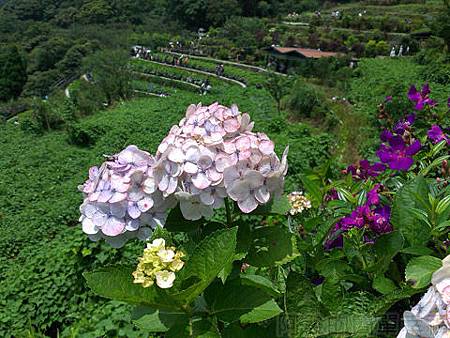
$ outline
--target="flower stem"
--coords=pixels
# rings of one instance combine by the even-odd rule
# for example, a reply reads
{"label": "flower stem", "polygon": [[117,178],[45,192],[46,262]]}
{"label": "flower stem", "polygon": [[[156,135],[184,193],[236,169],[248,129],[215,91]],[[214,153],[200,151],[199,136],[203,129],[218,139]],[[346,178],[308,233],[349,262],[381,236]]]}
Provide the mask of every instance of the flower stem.
{"label": "flower stem", "polygon": [[227,227],[231,227],[232,221],[232,214],[231,209],[228,198],[226,198],[224,199],[225,203],[226,214],[227,222]]}

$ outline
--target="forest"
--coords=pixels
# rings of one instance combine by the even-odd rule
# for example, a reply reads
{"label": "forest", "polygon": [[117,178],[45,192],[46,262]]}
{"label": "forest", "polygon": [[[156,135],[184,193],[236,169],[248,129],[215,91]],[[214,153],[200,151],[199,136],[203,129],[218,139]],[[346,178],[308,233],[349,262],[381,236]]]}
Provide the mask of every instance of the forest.
{"label": "forest", "polygon": [[450,3],[446,0],[264,0],[0,0],[0,230],[0,337],[140,337],[163,338],[316,337],[450,337],[450,147]]}

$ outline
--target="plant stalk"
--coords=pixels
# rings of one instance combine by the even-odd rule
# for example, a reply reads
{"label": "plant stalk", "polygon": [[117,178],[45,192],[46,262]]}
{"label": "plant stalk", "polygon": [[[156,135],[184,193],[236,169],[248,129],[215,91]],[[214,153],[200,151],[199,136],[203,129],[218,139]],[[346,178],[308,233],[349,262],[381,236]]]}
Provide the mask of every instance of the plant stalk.
{"label": "plant stalk", "polygon": [[231,209],[228,198],[225,198],[225,205],[226,213],[227,223],[227,227],[231,227],[232,221],[232,214]]}

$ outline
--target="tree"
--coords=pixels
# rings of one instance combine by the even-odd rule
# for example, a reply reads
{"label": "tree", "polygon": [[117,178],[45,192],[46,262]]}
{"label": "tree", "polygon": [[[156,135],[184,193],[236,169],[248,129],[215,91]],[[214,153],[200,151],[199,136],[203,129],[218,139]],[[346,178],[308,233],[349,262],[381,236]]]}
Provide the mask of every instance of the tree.
{"label": "tree", "polygon": [[366,43],[365,48],[365,50],[366,56],[371,57],[375,56],[376,54],[376,48],[377,44],[375,40],[370,40]]}
{"label": "tree", "polygon": [[104,50],[93,54],[87,58],[84,68],[87,73],[92,73],[93,77],[93,83],[103,92],[108,104],[112,103],[115,99],[128,99],[131,95],[131,74],[128,65],[128,55],[126,52],[116,51]]}
{"label": "tree", "polygon": [[272,97],[276,102],[278,114],[281,110],[281,101],[283,97],[287,94],[290,87],[289,84],[289,79],[280,75],[274,73],[270,73],[270,74],[267,78],[266,82],[264,84],[265,87],[269,92]]}
{"label": "tree", "polygon": [[20,95],[27,80],[26,61],[15,45],[11,45],[0,48],[0,101],[5,101],[16,98]]}
{"label": "tree", "polygon": [[433,30],[437,36],[441,37],[445,42],[447,46],[447,50],[450,51],[450,23],[448,19],[450,15],[450,7],[447,7],[443,12],[441,15],[437,16],[434,22],[433,23]]}

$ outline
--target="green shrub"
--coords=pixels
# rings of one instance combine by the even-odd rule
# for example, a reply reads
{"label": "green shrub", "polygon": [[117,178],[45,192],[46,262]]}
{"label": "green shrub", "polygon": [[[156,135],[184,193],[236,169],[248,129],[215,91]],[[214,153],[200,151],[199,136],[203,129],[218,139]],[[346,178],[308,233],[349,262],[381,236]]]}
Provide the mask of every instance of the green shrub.
{"label": "green shrub", "polygon": [[285,101],[285,107],[289,110],[291,118],[298,120],[302,118],[323,117],[324,113],[324,108],[321,103],[325,100],[324,95],[311,85],[307,83],[302,79],[298,79],[295,83]]}
{"label": "green shrub", "polygon": [[68,143],[80,146],[91,146],[95,144],[96,140],[104,134],[104,129],[100,126],[83,123],[72,123],[67,126]]}

